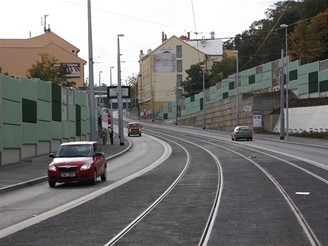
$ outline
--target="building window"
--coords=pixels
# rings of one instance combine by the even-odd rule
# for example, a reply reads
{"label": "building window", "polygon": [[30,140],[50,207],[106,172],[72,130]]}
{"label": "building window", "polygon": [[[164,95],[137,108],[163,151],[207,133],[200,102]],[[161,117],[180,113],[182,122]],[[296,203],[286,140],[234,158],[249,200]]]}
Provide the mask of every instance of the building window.
{"label": "building window", "polygon": [[182,60],[177,60],[177,72],[182,72]]}
{"label": "building window", "polygon": [[182,86],[181,85],[182,79],[182,74],[177,74],[177,79],[178,87]]}
{"label": "building window", "polygon": [[181,45],[177,45],[176,48],[176,58],[182,58],[182,46]]}

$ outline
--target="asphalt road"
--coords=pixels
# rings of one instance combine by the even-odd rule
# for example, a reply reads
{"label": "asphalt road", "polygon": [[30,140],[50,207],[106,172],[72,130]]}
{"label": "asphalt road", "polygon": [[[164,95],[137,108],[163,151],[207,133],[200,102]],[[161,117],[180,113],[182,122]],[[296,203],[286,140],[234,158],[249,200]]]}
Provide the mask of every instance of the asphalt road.
{"label": "asphalt road", "polygon": [[[142,137],[132,137],[133,147],[129,153],[113,160],[108,182],[99,183],[93,191],[89,186],[63,185],[52,192],[45,183],[19,191],[1,195],[1,202],[4,195],[13,202],[7,206],[1,205],[1,214],[13,215],[16,210],[28,216],[19,219],[12,224],[17,225],[18,221],[25,223],[28,217],[37,218],[50,211],[56,209],[52,215],[34,224],[0,239],[0,245],[110,245],[114,238],[117,245],[303,245],[328,245],[327,229],[328,225],[328,196],[327,187],[328,181],[327,150],[321,145],[313,143],[309,146],[304,143],[281,143],[266,139],[232,142],[229,135],[214,131],[150,124],[144,123],[144,133]],[[57,209],[70,203],[75,204],[65,210]],[[16,197],[25,197],[18,207]],[[153,135],[159,138],[160,142],[154,140],[146,135]],[[42,200],[44,204],[37,208],[38,200]],[[38,188],[44,191],[39,194],[34,191]],[[31,215],[31,206],[35,209]],[[87,198],[92,193],[92,200]]]}

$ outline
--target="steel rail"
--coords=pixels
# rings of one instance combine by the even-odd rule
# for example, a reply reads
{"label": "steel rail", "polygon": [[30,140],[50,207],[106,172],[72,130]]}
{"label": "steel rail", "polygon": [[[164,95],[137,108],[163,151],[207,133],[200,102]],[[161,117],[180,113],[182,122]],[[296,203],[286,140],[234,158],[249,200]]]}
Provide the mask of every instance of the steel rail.
{"label": "steel rail", "polygon": [[220,162],[216,156],[211,152],[202,146],[193,142],[174,136],[167,134],[161,133],[154,131],[148,129],[147,131],[155,133],[158,137],[159,134],[171,137],[187,143],[191,144],[200,148],[207,152],[215,161],[217,165],[218,175],[218,181],[216,193],[210,213],[208,217],[207,222],[204,229],[201,237],[199,241],[198,245],[207,245],[216,217],[220,202],[222,195],[223,180],[222,169]]}
{"label": "steel rail", "polygon": [[[267,171],[257,163],[253,160],[246,156],[230,148],[214,143],[208,141],[208,137],[206,136],[207,140],[202,140],[197,137],[197,141],[201,141],[227,150],[236,154],[255,165],[259,170],[263,172],[276,187],[282,195],[291,209],[297,219],[308,239],[312,246],[321,246],[320,242],[311,228],[309,224],[304,217],[301,212],[288,194],[274,177]],[[326,180],[306,170],[292,163],[285,161],[288,164],[300,169],[300,170],[305,171],[312,176],[317,179],[326,183]],[[257,150],[257,152],[261,153],[270,157],[275,159],[275,157],[271,155],[261,151]],[[233,143],[228,143],[235,146],[238,145],[239,149],[241,147],[245,149],[250,149],[243,146]],[[283,159],[277,157],[278,160],[283,161]],[[194,137],[188,136],[192,139]]]}
{"label": "steel rail", "polygon": [[186,152],[187,158],[184,169],[182,171],[179,175],[169,187],[166,191],[165,191],[146,209],[138,216],[128,225],[109,241],[104,245],[107,246],[113,245],[117,242],[136,225],[149,213],[170,193],[179,182],[186,172],[190,164],[190,155],[188,151],[182,146],[179,144],[167,139],[167,141],[173,142],[175,144],[179,146]]}

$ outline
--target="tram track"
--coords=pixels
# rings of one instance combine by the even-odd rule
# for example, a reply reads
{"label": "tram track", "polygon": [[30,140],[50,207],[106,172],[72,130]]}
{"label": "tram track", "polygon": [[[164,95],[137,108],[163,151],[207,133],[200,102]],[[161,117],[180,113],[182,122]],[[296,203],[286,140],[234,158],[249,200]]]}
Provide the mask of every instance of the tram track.
{"label": "tram track", "polygon": [[[204,144],[211,145],[231,152],[239,156],[246,161],[251,163],[263,173],[274,185],[285,200],[290,208],[306,236],[309,243],[309,245],[321,245],[321,244],[316,235],[298,207],[279,182],[264,168],[258,163],[252,159],[252,155],[243,154],[239,152],[247,152],[251,151],[265,156],[276,161],[282,162],[300,170],[327,185],[327,180],[293,163],[289,160],[283,159],[287,156],[280,153],[267,153],[271,151],[265,151],[262,149],[257,149],[255,150],[245,146],[235,143],[229,143],[227,148],[227,142],[224,141],[225,146],[218,144],[218,139],[206,137],[204,140],[202,136],[193,137],[192,134],[187,136],[185,134],[175,133],[174,136],[149,130],[147,131],[151,134],[155,134],[168,141],[167,136],[171,139],[178,139],[186,143],[192,144],[203,149],[215,159],[218,164],[219,177],[218,191],[214,199],[212,209],[210,213],[205,227],[198,245],[207,245],[210,239],[213,226],[214,226],[222,193],[222,189],[223,177],[219,159],[213,152],[206,147],[203,147]],[[288,156],[288,158],[293,158],[296,156]],[[238,151],[235,151],[237,147]],[[106,245],[112,245],[111,243]]]}
{"label": "tram track", "polygon": [[[267,153],[271,151],[265,151],[262,149],[256,149],[244,146],[234,143],[228,143],[229,147],[218,144],[214,142],[218,139],[206,137],[206,141],[199,136],[196,138],[191,136],[187,136],[188,139],[192,139],[194,141],[201,142],[215,146],[224,149],[242,157],[245,160],[250,162],[254,165],[266,175],[268,179],[272,182],[280,193],[284,198],[289,206],[301,227],[306,235],[310,245],[322,245],[308,222],[303,215],[301,211],[288,193],[278,181],[263,167],[257,162],[253,160],[252,155],[242,154],[241,152],[251,152],[263,155],[276,161],[281,162],[299,170],[319,181],[323,183],[324,186],[328,184],[328,180],[296,164],[289,160],[286,160],[286,158],[293,158],[297,160],[302,160],[303,163],[307,161],[303,158],[299,158],[295,156],[288,155],[284,155],[276,152],[272,153]],[[326,166],[310,161],[307,164],[314,165],[320,169],[323,167],[324,170]],[[174,135],[179,135],[179,132]],[[185,135],[180,135],[185,138]],[[225,145],[227,144],[225,140]]]}
{"label": "tram track", "polygon": [[221,190],[223,180],[222,178],[220,164],[217,157],[203,147],[190,141],[182,140],[178,138],[164,134],[161,134],[161,140],[171,142],[183,149],[188,157],[186,162],[185,167],[179,175],[178,177],[162,195],[150,206],[144,211],[132,222],[126,227],[107,243],[105,245],[107,246],[116,244],[125,234],[135,226],[152,210],[168,195],[181,180],[185,174],[187,169],[190,165],[190,155],[188,150],[176,141],[178,139],[183,142],[196,146],[198,148],[202,149],[210,155],[212,159],[217,163],[218,177],[219,175],[216,191],[211,209],[204,229],[199,241],[198,245],[206,245],[209,239],[210,233],[214,223],[217,212],[221,194],[222,188]]}
{"label": "tram track", "polygon": [[[247,141],[233,142],[221,135],[204,131],[163,128],[151,125],[144,129],[144,136],[151,135],[166,143],[172,150],[170,156],[161,163],[119,186],[77,207],[39,223],[13,235],[14,240],[24,240],[27,235],[37,235],[35,241],[40,245],[52,245],[65,244],[65,239],[70,238],[71,245],[202,245],[328,245],[327,229],[327,187],[328,169],[325,164],[278,151],[266,149],[265,142],[259,141]],[[62,237],[48,241],[54,229]],[[90,208],[96,209],[97,216],[90,216]],[[69,231],[60,229],[62,225],[69,225]],[[82,216],[86,223],[76,223]],[[11,242],[11,238],[6,238],[4,242]],[[255,146],[260,142],[264,146]],[[140,163],[144,160],[134,160]],[[138,138],[139,143],[144,139]]]}

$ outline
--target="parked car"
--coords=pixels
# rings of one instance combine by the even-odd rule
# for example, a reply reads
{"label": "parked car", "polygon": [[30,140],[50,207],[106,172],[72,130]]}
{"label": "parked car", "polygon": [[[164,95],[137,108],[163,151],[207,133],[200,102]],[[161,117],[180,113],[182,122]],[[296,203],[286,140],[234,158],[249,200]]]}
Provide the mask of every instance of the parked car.
{"label": "parked car", "polygon": [[77,181],[78,182],[87,182],[91,184],[96,184],[99,175],[104,182],[107,178],[107,165],[105,155],[96,141],[80,141],[78,142],[70,142],[61,144],[55,154],[50,152],[49,157],[53,159],[48,168],[48,182],[50,187],[55,187],[56,183],[64,183]]}
{"label": "parked car", "polygon": [[141,136],[142,134],[142,125],[138,122],[130,122],[127,127],[128,129],[128,136],[135,135],[137,135]]}
{"label": "parked car", "polygon": [[235,139],[237,141],[239,139],[253,140],[253,133],[250,127],[248,126],[236,126],[232,133],[231,134],[231,138],[234,142]]}

